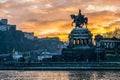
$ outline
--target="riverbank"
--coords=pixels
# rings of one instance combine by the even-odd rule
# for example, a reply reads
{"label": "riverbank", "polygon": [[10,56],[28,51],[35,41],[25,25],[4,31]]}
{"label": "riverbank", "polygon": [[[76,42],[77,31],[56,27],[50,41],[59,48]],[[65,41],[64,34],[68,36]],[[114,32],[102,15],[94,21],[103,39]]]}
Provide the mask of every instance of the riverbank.
{"label": "riverbank", "polygon": [[8,63],[0,64],[0,70],[120,70],[120,62],[38,62],[34,63]]}

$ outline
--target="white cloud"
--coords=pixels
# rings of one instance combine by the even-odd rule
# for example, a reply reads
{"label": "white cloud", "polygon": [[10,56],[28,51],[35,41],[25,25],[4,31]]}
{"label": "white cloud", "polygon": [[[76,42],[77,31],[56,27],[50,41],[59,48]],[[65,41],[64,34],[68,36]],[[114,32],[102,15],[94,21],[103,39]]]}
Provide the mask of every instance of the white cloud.
{"label": "white cloud", "polygon": [[55,30],[49,30],[41,31],[39,34],[41,35],[50,33],[57,32],[59,31],[57,30],[53,29]]}
{"label": "white cloud", "polygon": [[29,2],[34,0],[19,0],[23,2]]}
{"label": "white cloud", "polygon": [[10,0],[0,0],[0,3],[4,3]]}
{"label": "white cloud", "polygon": [[45,7],[47,8],[51,8],[54,7],[50,4],[45,4]]}
{"label": "white cloud", "polygon": [[95,6],[91,5],[87,5],[89,6],[85,9],[88,10],[95,10]]}
{"label": "white cloud", "polygon": [[105,5],[100,6],[88,5],[86,9],[87,10],[89,10],[93,12],[94,11],[105,11],[103,10],[111,11],[115,11],[120,10],[120,7],[111,5],[107,5],[103,6]]}

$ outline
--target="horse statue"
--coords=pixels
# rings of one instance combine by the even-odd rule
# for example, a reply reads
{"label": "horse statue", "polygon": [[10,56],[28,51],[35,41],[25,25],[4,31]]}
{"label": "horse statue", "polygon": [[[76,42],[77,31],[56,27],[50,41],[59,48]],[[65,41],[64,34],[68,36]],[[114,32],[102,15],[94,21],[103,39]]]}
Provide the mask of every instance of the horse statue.
{"label": "horse statue", "polygon": [[72,13],[71,17],[73,20],[72,25],[71,23],[72,27],[74,22],[75,23],[75,27],[83,27],[85,24],[87,28],[88,20],[88,18],[87,17],[83,17],[85,16],[81,14],[81,10],[79,10],[79,12],[78,16],[76,16],[73,14]]}

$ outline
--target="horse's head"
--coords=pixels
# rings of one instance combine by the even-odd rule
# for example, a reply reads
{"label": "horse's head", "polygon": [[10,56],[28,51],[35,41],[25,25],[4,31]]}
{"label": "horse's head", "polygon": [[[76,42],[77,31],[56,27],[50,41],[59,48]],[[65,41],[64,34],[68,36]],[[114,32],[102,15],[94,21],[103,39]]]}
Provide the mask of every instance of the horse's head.
{"label": "horse's head", "polygon": [[75,15],[73,14],[71,15],[70,15],[73,20],[75,17]]}

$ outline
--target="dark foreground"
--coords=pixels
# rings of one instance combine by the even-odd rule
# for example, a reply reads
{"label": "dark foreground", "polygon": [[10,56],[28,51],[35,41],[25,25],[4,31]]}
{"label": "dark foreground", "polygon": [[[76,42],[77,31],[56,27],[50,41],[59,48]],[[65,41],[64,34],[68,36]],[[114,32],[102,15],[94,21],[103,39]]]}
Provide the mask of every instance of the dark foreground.
{"label": "dark foreground", "polygon": [[38,63],[8,63],[0,64],[0,70],[120,70],[120,62],[51,62],[47,63],[49,62],[45,63],[46,62],[42,63],[44,62],[40,62]]}

